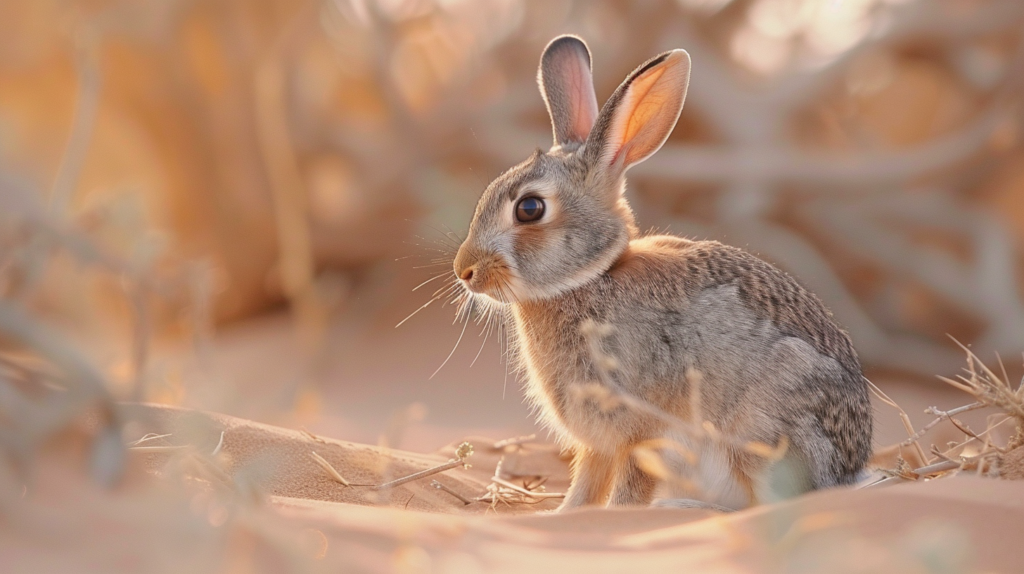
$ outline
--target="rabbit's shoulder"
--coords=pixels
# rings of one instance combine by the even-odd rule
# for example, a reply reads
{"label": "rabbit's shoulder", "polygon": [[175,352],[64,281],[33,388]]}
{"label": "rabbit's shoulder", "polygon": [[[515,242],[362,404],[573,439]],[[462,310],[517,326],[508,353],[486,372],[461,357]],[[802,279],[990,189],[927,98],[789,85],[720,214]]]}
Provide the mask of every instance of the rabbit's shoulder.
{"label": "rabbit's shoulder", "polygon": [[743,250],[714,241],[695,241],[668,235],[652,235],[633,240],[627,251],[609,272],[616,282],[659,292],[666,292],[665,286],[670,285],[682,290],[684,296],[691,300],[707,289],[728,285],[736,286],[741,302],[761,318],[769,320],[785,335],[799,338],[810,344],[821,354],[836,359],[848,372],[860,374],[860,364],[850,338],[835,322],[831,313],[817,296],[800,285],[793,277],[774,266]]}

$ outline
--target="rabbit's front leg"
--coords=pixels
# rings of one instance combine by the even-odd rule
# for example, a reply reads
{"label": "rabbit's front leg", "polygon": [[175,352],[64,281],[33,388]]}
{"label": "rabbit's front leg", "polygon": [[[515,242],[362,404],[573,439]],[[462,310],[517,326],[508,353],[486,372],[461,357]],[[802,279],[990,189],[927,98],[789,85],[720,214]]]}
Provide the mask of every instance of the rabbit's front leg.
{"label": "rabbit's front leg", "polygon": [[652,502],[657,484],[657,479],[639,468],[632,454],[627,454],[619,465],[608,506],[647,506]]}
{"label": "rabbit's front leg", "polygon": [[611,454],[601,453],[581,446],[576,449],[572,466],[572,482],[558,511],[563,511],[581,506],[598,504],[602,503],[610,491],[616,465],[617,457]]}

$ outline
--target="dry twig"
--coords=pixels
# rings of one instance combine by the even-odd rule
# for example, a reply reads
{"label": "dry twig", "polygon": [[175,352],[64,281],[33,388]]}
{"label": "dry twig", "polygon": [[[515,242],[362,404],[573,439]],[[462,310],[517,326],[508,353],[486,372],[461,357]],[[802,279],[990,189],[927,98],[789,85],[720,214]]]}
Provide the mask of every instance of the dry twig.
{"label": "dry twig", "polygon": [[492,449],[497,450],[501,450],[513,446],[518,446],[536,441],[537,436],[535,432],[534,434],[510,438],[498,441],[492,445]]}
{"label": "dry twig", "polygon": [[[949,443],[944,451],[933,444],[930,451],[933,456],[922,458],[927,464],[912,471],[901,458],[897,469],[883,471],[890,476],[867,486],[880,486],[902,481],[926,479],[964,471],[973,471],[980,476],[998,476],[1001,457],[1013,443],[1013,438],[1007,445],[999,446],[993,439],[993,431],[1008,421],[1013,421],[1017,424],[1016,437],[1024,426],[1024,382],[1015,389],[1009,384],[1004,367],[1000,376],[983,364],[969,348],[957,342],[967,355],[966,373],[955,378],[939,377],[943,381],[972,396],[976,401],[946,411],[940,410],[936,407],[930,407],[924,411],[937,417],[918,431],[912,431],[904,411],[883,393],[872,385],[873,389],[882,400],[899,410],[904,420],[908,422],[908,438],[897,446],[919,445],[918,441],[943,420],[947,421],[967,436],[964,441]],[[995,422],[995,417],[989,417],[987,428],[979,433],[973,430],[955,417],[960,414],[982,408],[996,408],[1006,416]],[[966,456],[966,447],[972,443],[981,443],[977,454]]]}
{"label": "dry twig", "polygon": [[461,501],[464,505],[468,505],[473,503],[473,501],[466,498],[454,490],[447,486],[441,483],[436,480],[431,481],[431,486],[437,489],[445,492],[451,495]]}
{"label": "dry twig", "polygon": [[457,449],[455,454],[456,458],[450,460],[446,463],[403,477],[378,485],[371,487],[377,491],[386,490],[432,475],[461,466],[469,467],[464,460],[473,454],[473,445],[463,442]]}

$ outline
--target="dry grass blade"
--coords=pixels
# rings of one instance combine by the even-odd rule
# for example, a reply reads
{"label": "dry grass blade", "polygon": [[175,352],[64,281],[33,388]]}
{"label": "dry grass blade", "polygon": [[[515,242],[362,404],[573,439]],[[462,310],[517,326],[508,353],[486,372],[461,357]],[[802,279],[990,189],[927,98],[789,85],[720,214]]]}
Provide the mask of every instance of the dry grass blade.
{"label": "dry grass blade", "polygon": [[613,391],[609,385],[594,383],[587,385],[577,385],[573,390],[577,400],[596,400],[602,409],[609,410],[622,406],[655,418],[674,430],[681,431],[691,437],[711,440],[717,443],[757,456],[768,454],[780,457],[785,454],[789,442],[781,440],[776,446],[744,440],[719,432],[711,421],[704,421],[699,424],[681,418],[665,411],[652,404],[621,391]]}
{"label": "dry grass blade", "polygon": [[336,481],[347,487],[350,486],[349,481],[344,478],[327,460],[314,451],[310,451],[310,457]]}
{"label": "dry grass blade", "polygon": [[950,460],[943,460],[943,461],[912,470],[900,472],[899,474],[893,474],[881,480],[866,485],[862,488],[873,488],[906,481],[913,481],[931,477],[964,468],[964,463]]}
{"label": "dry grass blade", "polygon": [[186,455],[188,461],[192,463],[197,475],[213,479],[222,486],[234,492],[236,488],[235,483],[231,476],[221,468],[218,464],[202,455],[193,453],[191,456]]}
{"label": "dry grass blade", "polygon": [[127,448],[130,452],[146,454],[176,452],[190,448],[186,445],[166,445],[164,446],[137,446]]}
{"label": "dry grass blade", "polygon": [[548,500],[565,498],[565,493],[549,493],[544,491],[544,485],[547,479],[543,477],[538,477],[521,486],[514,483],[502,477],[502,465],[504,457],[497,464],[486,493],[473,500],[490,504],[492,510],[500,503],[509,506],[513,504],[537,504]]}
{"label": "dry grass blade", "polygon": [[224,442],[225,432],[227,431],[222,431],[220,434],[219,440],[216,446],[212,452],[210,456],[216,456],[221,450],[223,446]]}
{"label": "dry grass blade", "polygon": [[133,447],[141,445],[143,443],[158,439],[165,438],[172,436],[171,433],[163,434],[149,433],[138,439],[128,444],[129,447]]}
{"label": "dry grass blade", "polygon": [[301,429],[302,433],[311,440],[323,444],[327,444],[327,441],[321,437],[305,429]]}
{"label": "dry grass blade", "polygon": [[765,443],[757,441],[748,441],[744,446],[745,451],[770,461],[777,461],[782,459],[789,450],[789,438],[786,436],[782,436],[777,445],[773,447]]}
{"label": "dry grass blade", "polygon": [[686,378],[689,389],[688,396],[688,412],[686,418],[671,413],[645,400],[623,391],[613,380],[613,374],[618,368],[618,361],[603,350],[601,342],[615,331],[614,325],[587,320],[580,327],[580,332],[587,343],[590,354],[596,366],[599,382],[577,385],[573,389],[576,400],[595,400],[603,411],[609,411],[622,406],[660,421],[674,430],[678,430],[694,438],[707,439],[756,456],[776,460],[780,459],[788,449],[788,439],[782,440],[775,446],[745,440],[719,432],[711,421],[703,420],[700,394],[704,376],[693,368],[687,370]]}

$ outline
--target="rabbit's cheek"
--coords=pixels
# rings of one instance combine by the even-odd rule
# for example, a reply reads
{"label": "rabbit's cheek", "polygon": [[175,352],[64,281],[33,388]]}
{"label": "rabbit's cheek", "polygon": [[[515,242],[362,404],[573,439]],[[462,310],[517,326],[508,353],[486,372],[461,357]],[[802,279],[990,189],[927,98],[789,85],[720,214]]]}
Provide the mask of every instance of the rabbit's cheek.
{"label": "rabbit's cheek", "polygon": [[540,226],[533,225],[529,226],[523,226],[516,230],[512,242],[512,252],[516,260],[523,265],[534,264],[545,257],[547,239],[549,234]]}

